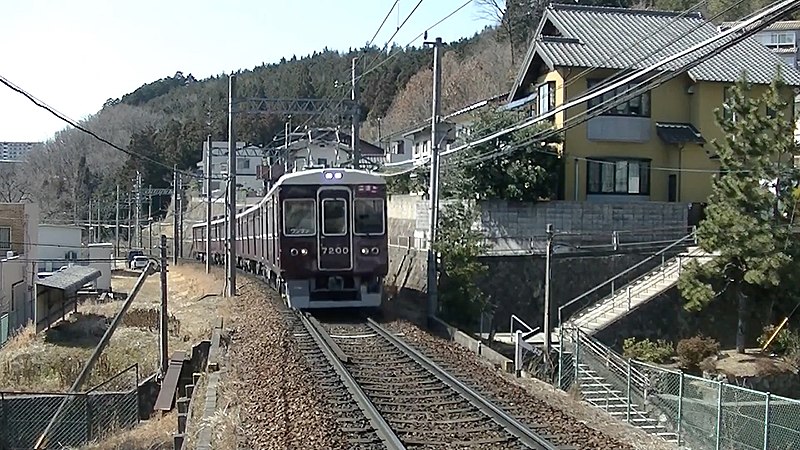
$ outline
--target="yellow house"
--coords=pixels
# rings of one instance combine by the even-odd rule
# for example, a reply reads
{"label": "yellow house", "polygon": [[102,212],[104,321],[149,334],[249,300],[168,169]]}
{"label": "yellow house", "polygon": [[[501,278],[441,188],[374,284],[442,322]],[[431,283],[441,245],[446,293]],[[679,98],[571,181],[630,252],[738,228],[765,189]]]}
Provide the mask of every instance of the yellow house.
{"label": "yellow house", "polygon": [[[780,68],[785,84],[800,87],[800,73],[754,39],[748,38],[645,93],[566,130],[561,151],[563,172],[559,199],[582,201],[644,201],[705,202],[711,191],[712,175],[720,169],[710,141],[723,136],[715,120],[714,110],[723,106],[728,89],[745,71],[756,95],[764,92]],[[530,108],[533,115],[545,113],[562,104],[586,94],[589,88],[617,72],[648,67],[669,56],[699,43],[719,32],[714,25],[705,21],[699,13],[687,14],[659,11],[554,4],[547,8],[508,97],[508,108]],[[555,115],[554,124],[558,129],[569,119],[582,114],[587,106],[586,102]],[[591,107],[614,97],[614,91],[588,102]],[[792,89],[787,88],[786,99],[793,99]],[[620,87],[615,94],[624,93],[630,87]],[[666,69],[680,69],[679,65],[673,64]]]}

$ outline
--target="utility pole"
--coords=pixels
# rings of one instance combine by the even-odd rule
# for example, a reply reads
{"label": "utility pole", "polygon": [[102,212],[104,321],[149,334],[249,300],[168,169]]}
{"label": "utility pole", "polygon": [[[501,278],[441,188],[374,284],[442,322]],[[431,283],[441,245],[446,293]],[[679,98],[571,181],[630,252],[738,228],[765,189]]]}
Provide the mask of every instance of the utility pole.
{"label": "utility pole", "polygon": [[284,156],[284,173],[289,173],[289,165],[290,153],[289,149],[290,137],[291,115],[289,115],[285,124],[285,140],[284,138],[285,143],[284,150],[285,155]]}
{"label": "utility pole", "polygon": [[148,254],[151,254],[153,248],[152,231],[152,185],[149,185],[148,198]]}
{"label": "utility pole", "polygon": [[228,282],[226,295],[233,298],[236,294],[236,248],[235,244],[236,240],[236,168],[236,143],[234,125],[235,103],[234,105],[235,94],[236,76],[231,74],[229,80],[229,98],[228,104],[229,108],[228,125],[228,171],[229,175],[228,198],[228,261],[227,272]]}
{"label": "utility pole", "polygon": [[360,132],[360,114],[358,106],[359,93],[358,90],[357,63],[357,57],[352,58],[352,65],[351,70],[352,76],[351,99],[357,104],[352,119],[352,126],[351,145],[353,156],[353,167],[356,169],[360,169],[360,161],[361,157],[360,150],[360,140],[359,136]]}
{"label": "utility pole", "polygon": [[178,196],[177,169],[177,165],[174,165],[173,172],[173,197],[172,201],[173,207],[173,265],[177,265],[178,255]]}
{"label": "utility pole", "polygon": [[543,341],[544,347],[544,357],[545,367],[549,368],[551,345],[551,322],[550,318],[551,302],[550,288],[551,280],[551,261],[553,250],[554,233],[552,224],[547,224],[546,229],[547,234],[546,257],[545,277],[544,288],[544,310],[543,325],[544,337]]}
{"label": "utility pole", "polygon": [[177,197],[179,209],[178,224],[178,247],[179,257],[183,259],[183,239],[184,238],[183,231],[184,233],[183,222],[184,209],[183,200],[182,177],[180,173],[178,173],[178,195]]}
{"label": "utility pole", "polygon": [[438,310],[437,259],[434,245],[436,241],[438,221],[438,209],[439,191],[438,187],[439,169],[439,132],[438,127],[440,119],[441,99],[441,51],[442,39],[437,37],[434,43],[433,86],[431,130],[431,165],[429,193],[430,210],[429,217],[428,272],[427,277],[428,299],[428,317],[435,317]]}
{"label": "utility pole", "polygon": [[140,225],[141,225],[141,200],[142,180],[141,173],[137,170],[136,177],[136,190],[135,194],[136,208],[135,212],[136,216],[135,223],[135,236],[138,243],[138,247],[142,248],[143,245],[142,240]]}
{"label": "utility pole", "polygon": [[160,256],[161,301],[159,319],[160,343],[160,366],[161,378],[165,375],[169,364],[168,353],[168,307],[167,303],[168,299],[167,272],[167,239],[166,235],[161,235]]}
{"label": "utility pole", "polygon": [[133,245],[133,241],[131,233],[133,229],[132,214],[132,196],[129,192],[127,195],[127,223],[128,221],[127,239],[128,249],[130,250]]}
{"label": "utility pole", "polygon": [[95,235],[95,242],[100,242],[101,235],[100,231],[101,229],[100,208],[100,201],[98,197],[98,200],[95,202],[96,204],[97,213],[96,218],[97,225]]}
{"label": "utility pole", "polygon": [[117,183],[116,188],[115,215],[115,259],[119,257],[120,248],[119,250],[120,243],[119,235],[120,213],[120,205],[119,190],[119,186]]}
{"label": "utility pole", "polygon": [[206,234],[205,239],[206,269],[206,273],[210,273],[211,261],[210,263],[211,240],[212,197],[211,182],[212,176],[211,172],[212,146],[212,139],[210,133],[207,138],[206,161],[204,169],[206,176],[206,193],[207,197],[206,202]]}
{"label": "utility pole", "polygon": [[93,236],[94,231],[92,227],[92,200],[90,195],[89,199],[88,208],[88,224],[87,243],[92,243],[94,234]]}

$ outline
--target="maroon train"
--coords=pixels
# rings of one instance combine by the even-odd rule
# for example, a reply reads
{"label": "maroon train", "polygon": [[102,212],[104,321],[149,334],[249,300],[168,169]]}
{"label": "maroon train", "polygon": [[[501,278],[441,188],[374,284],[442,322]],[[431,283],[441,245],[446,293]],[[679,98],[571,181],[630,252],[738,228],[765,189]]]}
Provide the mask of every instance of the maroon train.
{"label": "maroon train", "polygon": [[[312,169],[283,175],[261,201],[236,214],[237,229],[236,236],[237,266],[241,269],[264,277],[280,290],[289,306],[298,309],[356,307],[378,307],[382,298],[382,281],[388,271],[388,253],[386,207],[386,184],[382,177],[364,171],[348,169]],[[226,244],[225,219],[212,220],[211,239],[211,259],[216,264],[224,262]],[[196,224],[192,231],[194,253],[197,259],[205,260],[205,224]]]}

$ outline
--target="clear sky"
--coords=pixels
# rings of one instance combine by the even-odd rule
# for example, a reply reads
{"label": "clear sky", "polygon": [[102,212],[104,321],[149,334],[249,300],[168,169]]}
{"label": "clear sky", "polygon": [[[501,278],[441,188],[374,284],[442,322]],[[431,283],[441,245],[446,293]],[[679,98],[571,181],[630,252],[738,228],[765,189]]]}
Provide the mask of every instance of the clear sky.
{"label": "clear sky", "polygon": [[[107,98],[119,97],[146,83],[181,71],[201,79],[212,75],[279,61],[281,57],[301,56],[326,47],[337,50],[360,47],[368,43],[395,0],[22,0],[0,0],[0,74],[72,119],[78,120],[98,111]],[[0,84],[0,141],[45,141],[67,125]],[[424,0],[393,40],[404,47],[414,37],[463,4],[466,0]],[[445,42],[472,35],[489,24],[474,2],[429,32],[428,38],[442,37]],[[374,43],[382,47],[419,0],[400,0]]]}

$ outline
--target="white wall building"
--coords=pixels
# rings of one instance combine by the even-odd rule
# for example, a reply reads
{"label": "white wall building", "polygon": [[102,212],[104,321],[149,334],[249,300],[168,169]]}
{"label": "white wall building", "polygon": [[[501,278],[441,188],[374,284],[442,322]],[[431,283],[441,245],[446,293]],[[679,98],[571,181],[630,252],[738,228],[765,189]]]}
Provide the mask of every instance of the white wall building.
{"label": "white wall building", "polygon": [[36,278],[36,261],[38,257],[38,226],[40,211],[38,205],[29,203],[0,203],[0,344],[4,343],[10,334],[34,318],[34,305]]}
{"label": "white wall building", "polygon": [[89,244],[88,247],[83,245],[81,235],[82,228],[68,225],[41,224],[38,228],[39,242],[39,261],[37,273],[40,276],[46,276],[66,266],[79,265],[91,267],[100,270],[101,277],[93,281],[93,286],[97,289],[102,291],[111,289],[111,273],[113,258],[113,243],[99,243]]}
{"label": "white wall building", "polygon": [[[263,190],[263,181],[257,177],[257,168],[262,164],[263,152],[261,148],[254,146],[246,146],[244,142],[236,142],[237,156],[236,160],[237,184],[243,189],[258,194]],[[228,173],[228,141],[212,141],[211,177],[225,177]],[[211,195],[218,195],[218,191],[226,189],[224,180],[211,180]],[[203,142],[202,159],[196,166],[204,173],[207,154],[207,142]],[[206,186],[207,182],[203,180],[203,193],[204,197],[208,191]]]}
{"label": "white wall building", "polygon": [[6,141],[4,142],[0,142],[0,160],[9,161],[16,161],[23,160],[28,153],[35,148],[44,145],[40,142],[12,142]]}
{"label": "white wall building", "polygon": [[39,244],[39,261],[37,269],[37,273],[50,273],[56,271],[63,266],[68,266],[75,263],[79,259],[82,249],[82,228],[77,226],[65,225],[40,224],[38,228]]}

